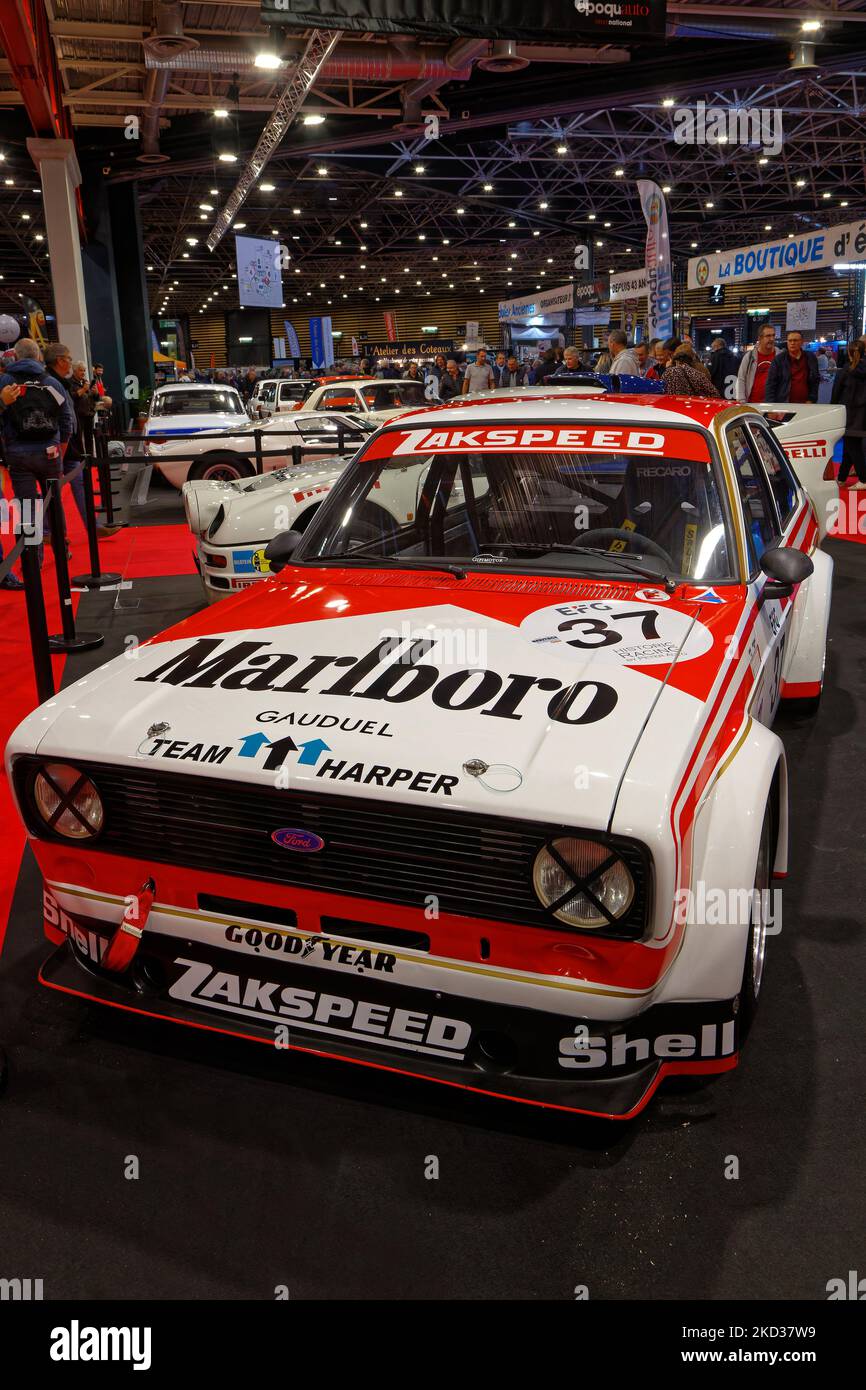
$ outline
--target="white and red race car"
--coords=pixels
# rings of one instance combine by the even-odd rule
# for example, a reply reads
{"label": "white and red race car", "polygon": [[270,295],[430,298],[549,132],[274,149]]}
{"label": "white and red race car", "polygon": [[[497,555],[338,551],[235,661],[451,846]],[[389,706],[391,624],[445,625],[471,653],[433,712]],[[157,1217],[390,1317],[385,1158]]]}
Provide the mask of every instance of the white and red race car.
{"label": "white and red race car", "polygon": [[[720,401],[610,397],[461,404],[401,417],[375,433],[340,478],[305,533],[283,532],[267,548],[277,575],[192,617],[63,691],[23,721],[8,744],[8,772],[45,881],[45,931],[54,948],[40,974],[44,985],[116,1007],[538,1105],[625,1119],[638,1113],[667,1075],[723,1072],[735,1066],[759,998],[768,935],[779,928],[770,884],[787,870],[788,776],[783,745],[770,726],[781,701],[815,708],[822,688],[833,562],[820,548],[817,510],[759,412]],[[412,479],[414,503],[399,520],[376,504],[397,474]]]}

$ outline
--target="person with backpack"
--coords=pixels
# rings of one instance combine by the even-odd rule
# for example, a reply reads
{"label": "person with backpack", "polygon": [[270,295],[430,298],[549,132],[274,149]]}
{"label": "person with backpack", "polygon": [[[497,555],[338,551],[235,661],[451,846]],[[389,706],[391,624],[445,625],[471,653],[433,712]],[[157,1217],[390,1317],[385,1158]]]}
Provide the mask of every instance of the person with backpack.
{"label": "person with backpack", "polygon": [[[17,397],[20,393],[20,387],[13,385],[8,385],[0,389],[0,417],[5,410]],[[23,590],[24,586],[22,582],[11,570],[0,582],[0,588],[10,590]],[[2,562],[4,555],[2,540],[0,540],[0,562]]]}
{"label": "person with backpack", "polygon": [[37,342],[22,337],[14,346],[14,360],[0,378],[0,389],[13,384],[20,387],[20,393],[0,417],[0,435],[14,493],[19,502],[32,503],[45,494],[50,479],[61,477],[63,460],[69,440],[75,429],[75,417],[70,398],[61,384],[47,374]]}

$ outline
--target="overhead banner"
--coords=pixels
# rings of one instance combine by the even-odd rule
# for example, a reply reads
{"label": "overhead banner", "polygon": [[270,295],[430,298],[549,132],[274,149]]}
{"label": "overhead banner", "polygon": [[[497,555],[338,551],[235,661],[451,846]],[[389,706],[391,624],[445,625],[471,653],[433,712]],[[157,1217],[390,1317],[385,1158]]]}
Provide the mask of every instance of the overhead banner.
{"label": "overhead banner", "polygon": [[280,258],[280,245],[277,241],[235,236],[239,304],[242,308],[251,306],[277,308],[282,307],[283,299]]}
{"label": "overhead banner", "polygon": [[312,364],[314,369],[320,369],[333,364],[334,360],[334,349],[331,318],[327,316],[310,318],[309,322]]}
{"label": "overhead banner", "polygon": [[605,297],[605,278],[600,276],[594,279],[575,284],[573,290],[573,302],[575,309],[579,307],[597,307]]}
{"label": "overhead banner", "polygon": [[425,5],[416,0],[317,0],[261,0],[261,18],[265,24],[304,28],[436,37],[475,36],[486,39],[507,38],[537,42],[541,33],[546,41],[592,38],[606,43],[665,36],[666,0],[539,0],[529,8],[520,0],[476,0],[469,6],[462,0],[437,0],[436,4]]}
{"label": "overhead banner", "polygon": [[393,312],[385,311],[383,315],[387,337],[390,342],[396,341],[397,337],[397,330],[396,317]]}
{"label": "overhead banner", "polygon": [[866,260],[866,219],[825,229],[815,229],[789,238],[740,247],[731,250],[691,258],[688,263],[688,288],[702,288],[709,285],[746,282],[751,280],[822,268],[838,263],[860,262]]}
{"label": "overhead banner", "polygon": [[614,274],[609,277],[608,295],[611,302],[624,299],[638,298],[648,293],[648,276],[645,266],[633,270]]}
{"label": "overhead banner", "polygon": [[645,266],[647,278],[647,332],[649,337],[669,338],[673,332],[673,297],[667,210],[664,196],[657,184],[648,180],[638,180],[637,187],[647,228]]}
{"label": "overhead banner", "polygon": [[529,297],[498,302],[498,317],[500,322],[524,321],[536,318],[542,318],[551,313],[560,313],[574,307],[574,284],[543,290]]}

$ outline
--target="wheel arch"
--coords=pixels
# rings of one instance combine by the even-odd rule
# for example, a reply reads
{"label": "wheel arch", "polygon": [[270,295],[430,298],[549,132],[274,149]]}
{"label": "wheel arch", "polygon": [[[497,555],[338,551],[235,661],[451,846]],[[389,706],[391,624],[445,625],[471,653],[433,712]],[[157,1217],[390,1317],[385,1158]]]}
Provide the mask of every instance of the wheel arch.
{"label": "wheel arch", "polygon": [[[788,859],[788,779],[784,745],[770,729],[750,719],[738,736],[733,754],[722,760],[719,771],[697,809],[693,833],[691,888],[696,895],[718,890],[731,894],[730,902],[737,902],[735,895],[754,886],[763,818],[768,801],[773,808],[773,878],[785,877]],[[658,996],[658,1001],[730,999],[739,993],[749,929],[748,919],[722,924],[690,920],[685,927],[682,946]]]}

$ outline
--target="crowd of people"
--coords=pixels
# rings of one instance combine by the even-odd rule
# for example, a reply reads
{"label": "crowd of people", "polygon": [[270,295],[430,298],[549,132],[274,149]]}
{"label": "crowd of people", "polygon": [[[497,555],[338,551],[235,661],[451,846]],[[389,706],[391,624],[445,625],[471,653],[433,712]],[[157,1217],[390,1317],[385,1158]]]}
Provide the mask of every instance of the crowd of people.
{"label": "crowd of people", "polygon": [[[94,452],[94,425],[98,410],[112,405],[104,385],[102,364],[96,364],[91,375],[83,361],[74,362],[69,348],[61,343],[49,343],[43,351],[33,339],[21,338],[4,360],[0,381],[0,442],[14,497],[29,507],[43,497],[50,479],[68,475],[73,497],[82,519],[86,525],[85,493],[82,472],[83,457]],[[11,570],[0,583],[4,589],[23,589],[21,581]],[[44,518],[43,534],[50,535],[49,517]]]}

